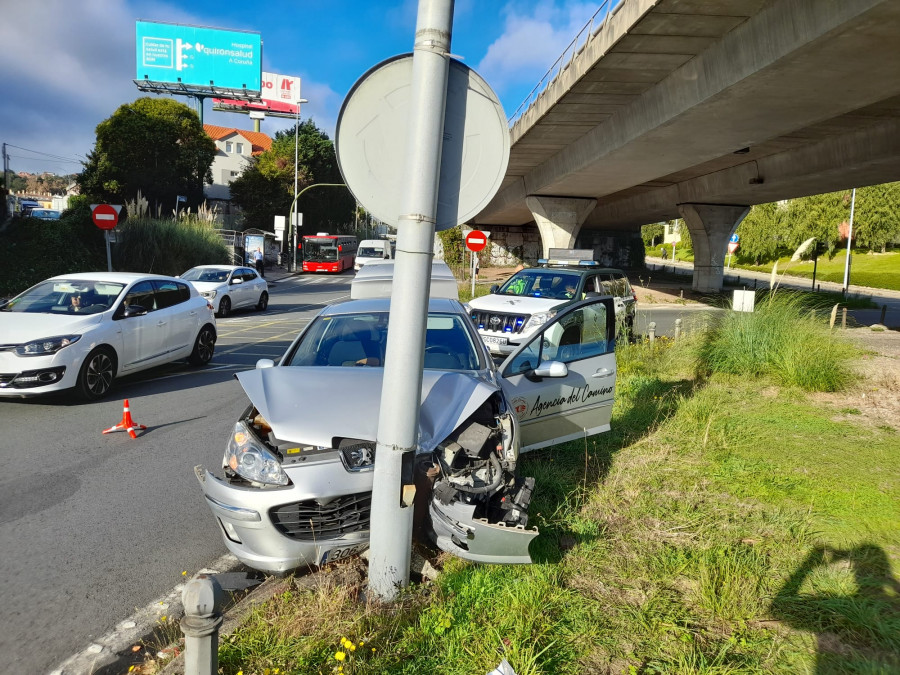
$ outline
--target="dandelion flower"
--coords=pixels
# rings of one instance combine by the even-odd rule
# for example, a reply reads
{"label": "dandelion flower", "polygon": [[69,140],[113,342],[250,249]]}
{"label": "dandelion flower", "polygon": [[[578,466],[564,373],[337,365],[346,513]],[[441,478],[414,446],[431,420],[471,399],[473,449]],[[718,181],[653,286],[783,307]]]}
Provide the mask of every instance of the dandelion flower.
{"label": "dandelion flower", "polygon": [[356,647],[353,643],[349,643],[347,646],[351,652],[355,651]]}
{"label": "dandelion flower", "polygon": [[187,575],[187,571],[186,570],[181,572],[182,576],[186,576]]}
{"label": "dandelion flower", "polygon": [[167,618],[168,617],[164,615],[160,618],[160,622],[165,622]]}
{"label": "dandelion flower", "polygon": [[346,653],[342,651],[339,651],[334,654],[334,658],[338,661],[343,661],[346,657]]}

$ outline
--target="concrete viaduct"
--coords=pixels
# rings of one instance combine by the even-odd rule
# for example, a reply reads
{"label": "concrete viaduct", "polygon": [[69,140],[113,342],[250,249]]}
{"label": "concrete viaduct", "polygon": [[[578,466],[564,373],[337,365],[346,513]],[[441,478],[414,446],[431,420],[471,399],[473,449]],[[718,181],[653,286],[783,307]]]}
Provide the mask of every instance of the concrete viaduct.
{"label": "concrete viaduct", "polygon": [[694,289],[707,292],[721,289],[726,244],[751,205],[900,179],[900,0],[622,0],[511,127],[511,160],[498,194],[473,221],[476,226],[537,224],[545,255],[549,247],[572,247],[581,229],[636,229],[645,224],[682,217],[690,231],[695,253]]}

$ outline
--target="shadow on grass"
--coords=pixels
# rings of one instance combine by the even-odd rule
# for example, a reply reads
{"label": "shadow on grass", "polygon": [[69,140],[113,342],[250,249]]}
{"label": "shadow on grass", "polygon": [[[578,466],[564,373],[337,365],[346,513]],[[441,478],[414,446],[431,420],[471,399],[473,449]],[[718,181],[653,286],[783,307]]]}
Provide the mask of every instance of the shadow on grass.
{"label": "shadow on grass", "polygon": [[838,673],[900,672],[900,583],[893,575],[887,555],[881,547],[868,543],[850,549],[838,549],[821,546],[815,547],[774,597],[770,609],[773,616],[795,629],[815,633],[817,641],[816,673],[820,675]]}
{"label": "shadow on grass", "polygon": [[531,545],[532,560],[537,563],[558,563],[574,545],[592,541],[603,535],[604,526],[599,523],[583,523],[577,528],[565,517],[580,508],[607,478],[617,452],[653,433],[660,424],[674,414],[681,401],[692,393],[695,383],[689,380],[666,381],[650,376],[637,376],[620,383],[610,432],[559,445],[523,456],[520,466],[521,474],[535,477],[537,487],[531,506],[532,524],[538,526],[542,534]]}

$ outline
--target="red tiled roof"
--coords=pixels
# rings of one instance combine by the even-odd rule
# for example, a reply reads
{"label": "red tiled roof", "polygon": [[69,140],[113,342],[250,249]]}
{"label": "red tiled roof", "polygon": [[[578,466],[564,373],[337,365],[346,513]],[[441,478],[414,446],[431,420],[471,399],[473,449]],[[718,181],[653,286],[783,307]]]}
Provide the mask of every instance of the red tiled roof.
{"label": "red tiled roof", "polygon": [[234,134],[238,134],[251,143],[253,156],[271,148],[272,140],[269,136],[261,132],[250,131],[208,124],[204,124],[204,129],[210,138],[214,140],[219,140]]}

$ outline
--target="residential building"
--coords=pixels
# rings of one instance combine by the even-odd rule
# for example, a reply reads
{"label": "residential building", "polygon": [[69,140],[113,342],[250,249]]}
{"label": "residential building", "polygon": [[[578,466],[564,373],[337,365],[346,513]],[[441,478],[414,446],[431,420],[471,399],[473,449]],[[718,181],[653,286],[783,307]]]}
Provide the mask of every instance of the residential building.
{"label": "residential building", "polygon": [[230,192],[229,185],[243,170],[250,158],[271,148],[272,139],[263,133],[213,125],[204,124],[204,130],[216,144],[217,152],[211,167],[213,183],[205,186],[204,193],[210,205],[221,203],[223,213],[231,212],[229,208]]}

